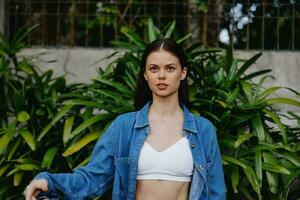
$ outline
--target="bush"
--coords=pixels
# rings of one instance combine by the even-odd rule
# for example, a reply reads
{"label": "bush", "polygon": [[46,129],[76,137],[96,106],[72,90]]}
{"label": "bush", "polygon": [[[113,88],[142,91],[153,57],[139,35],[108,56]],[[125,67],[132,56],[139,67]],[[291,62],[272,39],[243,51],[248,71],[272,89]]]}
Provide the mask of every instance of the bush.
{"label": "bush", "polygon": [[[59,170],[69,169],[65,158],[61,159],[57,158],[57,153],[60,153],[64,147],[61,137],[61,131],[63,124],[54,118],[57,112],[66,110],[61,103],[70,97],[74,97],[84,86],[79,84],[67,85],[64,77],[60,77],[54,78],[51,70],[40,74],[31,62],[32,57],[22,57],[17,55],[23,48],[27,47],[25,42],[28,35],[34,30],[36,26],[29,29],[21,28],[11,41],[6,40],[1,33],[0,38],[0,135],[0,183],[1,187],[0,192],[0,199],[23,199],[22,194],[26,185],[38,171],[50,169],[54,171]],[[51,135],[44,137],[42,130],[50,121],[55,124],[55,129],[52,129]],[[51,164],[55,161],[55,165]]]}

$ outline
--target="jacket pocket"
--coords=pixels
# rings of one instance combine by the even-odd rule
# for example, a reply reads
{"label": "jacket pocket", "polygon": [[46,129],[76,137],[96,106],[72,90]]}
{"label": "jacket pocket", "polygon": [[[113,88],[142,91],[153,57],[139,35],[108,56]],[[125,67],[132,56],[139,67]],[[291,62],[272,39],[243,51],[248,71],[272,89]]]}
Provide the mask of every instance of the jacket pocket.
{"label": "jacket pocket", "polygon": [[[118,188],[119,188],[119,194],[122,194],[123,197],[128,191],[129,175],[130,163],[130,159],[127,157],[115,157],[115,161],[114,162],[116,171],[114,172],[116,173],[114,179],[115,177],[115,184],[114,186]],[[114,188],[114,189],[115,190],[117,188]]]}

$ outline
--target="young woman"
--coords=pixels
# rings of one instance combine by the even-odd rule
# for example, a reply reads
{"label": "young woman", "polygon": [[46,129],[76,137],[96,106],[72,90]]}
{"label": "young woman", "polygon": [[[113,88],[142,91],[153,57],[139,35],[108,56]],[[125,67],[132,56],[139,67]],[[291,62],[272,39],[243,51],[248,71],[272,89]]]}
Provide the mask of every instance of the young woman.
{"label": "young woman", "polygon": [[79,200],[101,195],[113,185],[113,200],[125,199],[146,200],[209,200],[226,199],[226,191],[220,153],[214,127],[207,119],[191,114],[187,107],[188,103],[187,82],[188,66],[184,51],[177,43],[169,39],[162,39],[150,43],[144,53],[142,59],[135,102],[136,107],[138,111],[120,115],[112,123],[99,140],[94,148],[90,162],[85,166],[76,170],[72,173],[52,174],[45,172],[38,174],[35,178],[27,187],[25,191],[26,200],[33,200],[41,190],[47,195],[55,196],[60,193],[67,199],[74,199]]}

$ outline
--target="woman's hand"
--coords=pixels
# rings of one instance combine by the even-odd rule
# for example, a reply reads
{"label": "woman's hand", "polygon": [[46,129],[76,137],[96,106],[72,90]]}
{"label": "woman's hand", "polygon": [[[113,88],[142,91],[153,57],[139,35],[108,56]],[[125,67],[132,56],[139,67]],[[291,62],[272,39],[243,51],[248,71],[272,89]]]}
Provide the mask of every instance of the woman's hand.
{"label": "woman's hand", "polygon": [[40,192],[44,192],[48,191],[48,184],[46,180],[44,179],[38,179],[36,180],[32,180],[28,186],[26,188],[24,192],[25,198],[27,200],[36,200],[36,198]]}

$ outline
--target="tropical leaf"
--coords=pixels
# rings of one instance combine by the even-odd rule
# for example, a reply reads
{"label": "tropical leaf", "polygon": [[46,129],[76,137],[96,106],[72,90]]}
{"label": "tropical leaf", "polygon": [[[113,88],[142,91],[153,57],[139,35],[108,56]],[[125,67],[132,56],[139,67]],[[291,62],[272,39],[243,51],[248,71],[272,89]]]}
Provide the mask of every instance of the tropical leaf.
{"label": "tropical leaf", "polygon": [[41,140],[47,133],[51,128],[51,127],[55,125],[55,123],[61,119],[73,106],[74,105],[67,105],[61,108],[61,109],[55,116],[48,125],[44,128],[40,134],[37,139],[38,142],[41,141]]}
{"label": "tropical leaf", "polygon": [[243,143],[248,140],[255,135],[248,133],[246,133],[244,134],[239,135],[236,141],[235,142],[235,148],[237,148]]}
{"label": "tropical leaf", "polygon": [[257,178],[255,173],[251,167],[246,167],[248,168],[243,168],[244,173],[245,173],[248,180],[252,187],[252,188],[256,193],[258,197],[258,199],[261,199],[261,195],[260,191],[259,180]]}
{"label": "tropical leaf", "polygon": [[91,157],[92,156],[89,156],[80,163],[76,166],[75,165],[74,170],[83,166],[87,164],[89,161]]}
{"label": "tropical leaf", "polygon": [[72,139],[73,138],[78,134],[84,130],[88,127],[95,123],[103,120],[107,120],[112,118],[112,115],[106,114],[100,114],[98,115],[97,115],[85,121],[76,128],[70,135],[69,139]]}
{"label": "tropical leaf", "polygon": [[72,128],[74,121],[75,116],[72,116],[70,117],[65,120],[63,135],[63,140],[64,144],[66,144],[72,136],[71,135]]}
{"label": "tropical leaf", "polygon": [[264,169],[269,171],[283,174],[289,175],[291,174],[290,170],[289,170],[286,168],[282,166],[275,164],[277,165],[267,163],[263,163],[262,166]]}
{"label": "tropical leaf", "polygon": [[19,186],[21,181],[24,174],[24,172],[18,172],[14,174],[14,186]]}
{"label": "tropical leaf", "polygon": [[242,161],[235,159],[235,158],[224,155],[222,155],[222,158],[224,161],[233,163],[243,168],[244,169],[246,169],[250,167],[245,163]]}
{"label": "tropical leaf", "polygon": [[17,121],[22,122],[24,122],[30,119],[30,115],[25,111],[22,111],[18,113],[17,117]]}
{"label": "tropical leaf", "polygon": [[232,185],[233,189],[235,193],[238,193],[238,191],[237,187],[239,183],[239,168],[237,166],[233,166],[232,169],[231,177]]}
{"label": "tropical leaf", "polygon": [[33,151],[37,150],[36,149],[36,141],[33,135],[27,130],[24,130],[24,129],[20,131],[20,135],[24,138],[25,141],[31,149]]}
{"label": "tropical leaf", "polygon": [[300,157],[297,155],[291,152],[285,151],[279,151],[281,152],[277,152],[283,157],[281,158],[284,158],[294,164],[295,166],[300,167]]}
{"label": "tropical leaf", "polygon": [[240,79],[245,81],[246,80],[247,80],[251,79],[255,77],[260,76],[264,74],[270,73],[272,70],[268,69],[264,70],[261,70],[250,74],[245,76],[242,78]]}
{"label": "tropical leaf", "polygon": [[256,54],[253,57],[246,61],[236,73],[236,78],[240,78],[250,66],[256,62],[256,60],[263,54],[260,52]]}
{"label": "tropical leaf", "polygon": [[65,106],[66,105],[68,105],[75,106],[73,105],[89,106],[98,108],[102,106],[103,104],[104,103],[100,101],[100,102],[89,101],[78,99],[71,99],[64,101]]}
{"label": "tropical leaf", "polygon": [[57,153],[57,151],[60,149],[57,147],[53,147],[49,149],[48,149],[45,154],[42,161],[41,166],[41,168],[46,169],[48,169],[49,170],[52,164],[53,160],[55,157]]}
{"label": "tropical leaf", "polygon": [[99,77],[100,78],[95,79],[95,80],[100,82],[101,83],[108,85],[112,87],[116,90],[130,98],[133,95],[132,92],[122,85],[122,84],[115,82],[107,80],[104,79]]}
{"label": "tropical leaf", "polygon": [[252,118],[251,123],[252,121],[252,125],[258,138],[260,142],[265,142],[266,140],[266,134],[265,132],[263,123],[259,114],[257,114]]}
{"label": "tropical leaf", "polygon": [[149,42],[151,42],[157,39],[155,28],[154,24],[152,19],[150,19],[152,18],[148,19],[148,32]]}
{"label": "tropical leaf", "polygon": [[280,98],[271,98],[266,100],[267,103],[270,104],[286,104],[293,105],[299,107],[300,107],[300,103],[299,101],[288,98],[284,98],[282,97]]}
{"label": "tropical leaf", "polygon": [[144,44],[142,40],[138,35],[133,32],[131,28],[123,26],[122,28],[121,26],[121,33],[122,33],[131,41],[136,45],[140,47],[140,46],[144,46]]}
{"label": "tropical leaf", "polygon": [[267,114],[267,115],[271,117],[276,124],[280,130],[280,135],[282,135],[284,145],[285,144],[289,143],[288,142],[288,139],[285,126],[282,124],[280,119],[279,116],[270,111],[266,110],[263,111]]}
{"label": "tropical leaf", "polygon": [[265,91],[260,94],[258,98],[260,99],[264,99],[274,92],[282,88],[283,87],[271,87],[265,90]]}
{"label": "tropical leaf", "polygon": [[12,164],[5,164],[5,165],[0,167],[0,177],[2,177],[2,176],[5,172],[11,165]]}
{"label": "tropical leaf", "polygon": [[262,161],[262,155],[261,151],[256,151],[255,154],[255,168],[256,174],[259,182],[260,188],[262,185],[262,181],[263,177],[262,170],[263,172]]}
{"label": "tropical leaf", "polygon": [[165,38],[170,38],[173,33],[176,26],[176,21],[174,20],[168,28],[168,29],[165,34],[164,37]]}
{"label": "tropical leaf", "polygon": [[25,163],[27,164],[23,164],[15,165],[15,168],[19,170],[26,171],[40,170],[41,169],[39,165],[34,164],[30,163]]}
{"label": "tropical leaf", "polygon": [[[279,178],[278,174],[274,173],[275,172],[270,172],[266,171],[267,180],[269,184],[270,191],[275,194],[278,190],[278,186]],[[277,160],[268,152],[264,152],[262,153],[264,161],[263,166],[265,168],[272,166],[276,166],[277,164]],[[269,167],[268,170],[270,170],[271,171]]]}
{"label": "tropical leaf", "polygon": [[7,146],[11,140],[13,136],[13,132],[14,130],[10,128],[9,127],[6,131],[6,133],[1,136],[0,139],[0,155],[3,154],[7,147]]}
{"label": "tropical leaf", "polygon": [[98,139],[98,138],[100,134],[99,132],[94,132],[96,133],[91,133],[83,137],[77,142],[72,145],[67,149],[66,150],[62,155],[65,157],[67,157],[75,153],[81,149],[89,143],[97,139]]}

